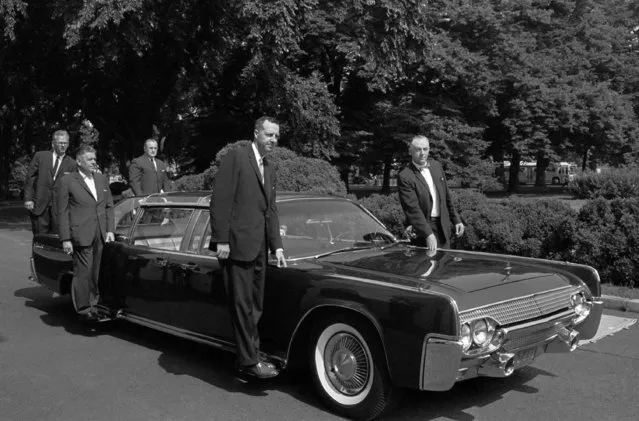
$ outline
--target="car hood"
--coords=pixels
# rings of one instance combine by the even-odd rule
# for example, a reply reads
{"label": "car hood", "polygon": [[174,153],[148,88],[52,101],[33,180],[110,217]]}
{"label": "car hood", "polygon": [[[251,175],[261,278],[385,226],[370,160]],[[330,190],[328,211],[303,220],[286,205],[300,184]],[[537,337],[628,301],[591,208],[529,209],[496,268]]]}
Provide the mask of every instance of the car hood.
{"label": "car hood", "polygon": [[430,291],[444,293],[457,300],[459,304],[466,303],[470,306],[478,305],[477,299],[484,301],[506,300],[514,297],[528,295],[573,285],[581,285],[578,277],[567,268],[559,267],[562,263],[522,257],[484,253],[447,250],[438,250],[434,256],[429,256],[424,249],[401,246],[388,251],[375,252],[369,251],[350,253],[350,256],[334,255],[322,259],[324,263],[329,265],[342,274],[351,276],[366,277],[389,283],[415,287],[423,291]]}

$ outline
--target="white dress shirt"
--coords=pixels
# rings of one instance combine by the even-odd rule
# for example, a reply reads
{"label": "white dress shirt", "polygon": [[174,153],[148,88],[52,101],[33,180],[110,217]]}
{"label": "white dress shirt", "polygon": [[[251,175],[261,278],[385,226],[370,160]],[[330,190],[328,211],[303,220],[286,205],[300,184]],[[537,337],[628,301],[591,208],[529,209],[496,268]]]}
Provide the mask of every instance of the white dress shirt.
{"label": "white dress shirt", "polygon": [[90,177],[86,175],[85,176],[85,172],[79,171],[81,176],[88,187],[95,200],[97,201],[97,192],[95,184],[95,182],[93,174],[92,173]]}
{"label": "white dress shirt", "polygon": [[[431,174],[429,169],[427,166],[421,168],[420,171],[428,186],[430,193],[432,201],[431,217],[435,218],[440,216],[439,208],[437,191]],[[415,164],[418,168],[421,166]]]}
{"label": "white dress shirt", "polygon": [[263,158],[260,154],[254,142],[252,144],[252,148],[256,158],[259,170],[261,175],[261,180],[263,184],[264,182],[264,173]]}

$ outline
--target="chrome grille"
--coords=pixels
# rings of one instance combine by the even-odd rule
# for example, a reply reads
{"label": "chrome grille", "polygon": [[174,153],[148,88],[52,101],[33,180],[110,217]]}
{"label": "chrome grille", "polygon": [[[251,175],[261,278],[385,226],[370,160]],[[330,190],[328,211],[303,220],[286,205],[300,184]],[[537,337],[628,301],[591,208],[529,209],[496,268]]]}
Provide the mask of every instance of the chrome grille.
{"label": "chrome grille", "polygon": [[506,340],[503,345],[503,349],[508,352],[522,348],[527,346],[536,344],[541,343],[555,336],[559,331],[562,327],[562,325],[558,324],[542,330],[531,334],[524,335],[520,337],[516,337],[512,339]]}
{"label": "chrome grille", "polygon": [[508,325],[543,316],[552,313],[570,306],[570,297],[574,293],[583,289],[572,285],[554,290],[519,298],[461,312],[460,316],[461,324],[478,318],[487,317],[493,318],[500,326]]}

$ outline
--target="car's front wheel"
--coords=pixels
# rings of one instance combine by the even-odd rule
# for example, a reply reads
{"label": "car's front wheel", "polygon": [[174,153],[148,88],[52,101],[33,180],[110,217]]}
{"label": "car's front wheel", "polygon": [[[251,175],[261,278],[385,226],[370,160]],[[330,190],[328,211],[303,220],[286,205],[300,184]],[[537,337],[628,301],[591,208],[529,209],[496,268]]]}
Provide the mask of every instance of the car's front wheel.
{"label": "car's front wheel", "polygon": [[354,419],[369,420],[379,416],[396,396],[395,390],[391,384],[382,349],[378,336],[370,326],[351,316],[343,315],[330,317],[315,326],[309,349],[310,366],[314,383],[323,401],[334,411]]}

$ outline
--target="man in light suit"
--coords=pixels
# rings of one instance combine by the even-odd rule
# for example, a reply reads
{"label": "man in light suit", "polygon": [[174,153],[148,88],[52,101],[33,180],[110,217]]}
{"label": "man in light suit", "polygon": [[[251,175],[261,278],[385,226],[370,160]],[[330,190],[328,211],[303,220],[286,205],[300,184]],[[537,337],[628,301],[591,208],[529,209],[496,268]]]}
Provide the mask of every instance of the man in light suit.
{"label": "man in light suit", "polygon": [[455,234],[460,237],[464,231],[464,226],[453,205],[452,200],[441,164],[437,161],[428,159],[430,149],[428,137],[423,136],[414,136],[409,145],[412,162],[398,174],[397,181],[400,202],[406,216],[406,223],[412,227],[412,245],[424,247],[431,251],[441,248],[450,247],[451,223],[455,225]]}
{"label": "man in light suit", "polygon": [[30,215],[33,234],[55,232],[57,228],[55,198],[54,192],[56,185],[63,175],[76,171],[77,166],[75,160],[65,154],[69,145],[69,134],[64,130],[57,130],[52,136],[52,151],[41,151],[36,153],[31,161],[25,182],[24,191],[25,208],[30,211]]}
{"label": "man in light suit", "polygon": [[130,165],[129,170],[129,178],[130,186],[135,195],[148,195],[154,193],[161,193],[170,191],[171,184],[166,171],[167,167],[164,162],[156,158],[158,150],[158,142],[154,139],[146,139],[144,149],[145,154],[133,160]]}
{"label": "man in light suit", "polygon": [[223,267],[231,317],[238,351],[237,364],[241,373],[261,378],[275,377],[278,373],[274,365],[263,360],[259,353],[258,323],[262,313],[268,249],[275,252],[278,266],[286,266],[279,229],[279,222],[276,204],[275,172],[265,157],[276,145],[279,138],[279,125],[273,117],[262,117],[254,123],[254,140],[250,147],[239,147],[228,152],[222,161],[215,177],[210,207],[212,235],[209,248],[216,253]]}
{"label": "man in light suit", "polygon": [[72,254],[73,260],[74,276],[72,281],[76,310],[83,321],[97,321],[99,317],[97,307],[99,298],[98,279],[103,245],[114,240],[114,216],[113,203],[108,180],[104,175],[97,173],[96,150],[89,146],[81,146],[77,153],[78,170],[63,177],[57,189],[57,200],[59,220],[59,235],[65,253]]}

